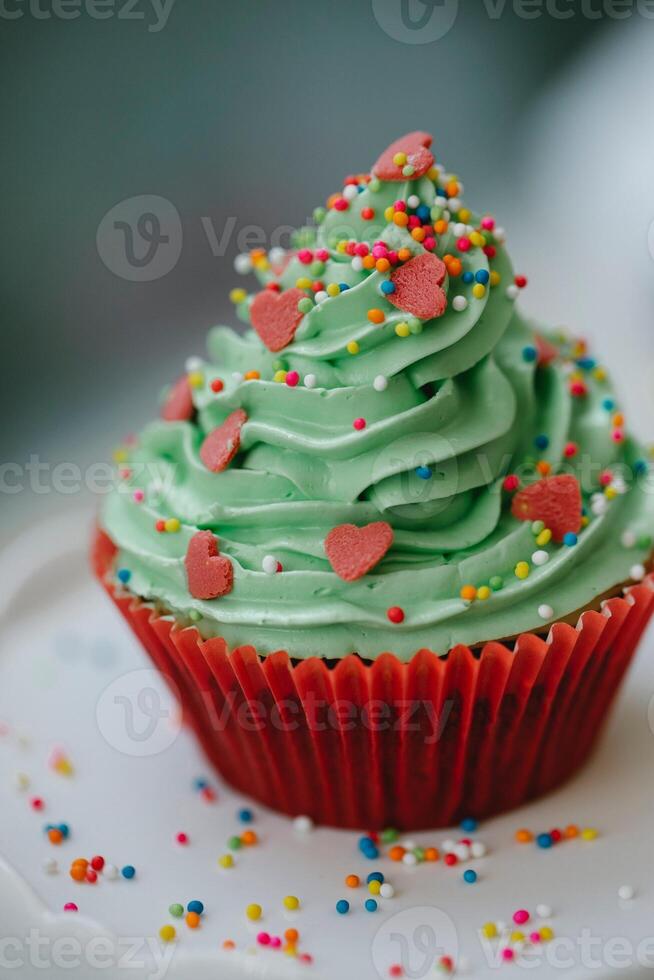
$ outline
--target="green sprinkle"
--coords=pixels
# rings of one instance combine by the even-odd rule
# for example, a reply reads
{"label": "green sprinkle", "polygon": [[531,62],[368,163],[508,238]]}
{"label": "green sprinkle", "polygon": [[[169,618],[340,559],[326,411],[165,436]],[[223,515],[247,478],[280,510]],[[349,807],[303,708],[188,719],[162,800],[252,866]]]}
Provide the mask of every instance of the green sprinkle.
{"label": "green sprinkle", "polygon": [[535,520],[531,525],[531,530],[534,535],[539,535],[545,528],[545,523],[541,520]]}
{"label": "green sprinkle", "polygon": [[440,220],[442,216],[443,210],[439,205],[433,205],[430,211],[430,216],[433,222],[434,221]]}
{"label": "green sprinkle", "polygon": [[171,916],[178,918],[182,917],[184,913],[184,908],[180,903],[175,903],[170,905],[168,910]]}
{"label": "green sprinkle", "polygon": [[411,334],[416,335],[420,334],[423,329],[423,323],[417,318],[414,317],[409,319],[408,323],[409,329]]}
{"label": "green sprinkle", "polygon": [[402,169],[402,175],[406,177],[410,177],[414,174],[415,170],[414,166],[410,164],[406,164]]}
{"label": "green sprinkle", "polygon": [[643,549],[650,549],[652,544],[652,540],[651,536],[647,535],[643,535],[638,538],[637,544],[638,548]]}
{"label": "green sprinkle", "polygon": [[299,301],[297,307],[298,311],[304,314],[308,313],[312,310],[314,305],[312,300],[308,296]]}
{"label": "green sprinkle", "polygon": [[317,260],[311,263],[309,268],[312,276],[320,276],[324,272],[325,266],[322,261]]}
{"label": "green sprinkle", "polygon": [[288,362],[283,359],[279,358],[272,361],[272,368],[274,371],[283,370],[288,370]]}
{"label": "green sprinkle", "polygon": [[396,841],[399,837],[399,832],[394,828],[387,828],[381,832],[380,836],[383,843],[391,843]]}
{"label": "green sprinkle", "polygon": [[374,177],[368,184],[368,188],[371,192],[375,193],[379,191],[381,187],[381,183],[378,178]]}
{"label": "green sprinkle", "polygon": [[326,215],[326,209],[322,207],[316,207],[313,212],[313,218],[317,225],[323,222]]}
{"label": "green sprinkle", "polygon": [[227,846],[232,850],[239,850],[243,846],[240,837],[236,836],[231,836],[227,842]]}
{"label": "green sprinkle", "polygon": [[489,581],[490,588],[494,591],[500,591],[504,585],[504,581],[502,577],[497,575],[491,577]]}
{"label": "green sprinkle", "polygon": [[425,855],[424,848],[420,847],[415,847],[412,852],[418,861],[419,862],[424,861]]}
{"label": "green sprinkle", "polygon": [[189,619],[194,622],[198,622],[202,617],[201,613],[193,608],[189,613]]}

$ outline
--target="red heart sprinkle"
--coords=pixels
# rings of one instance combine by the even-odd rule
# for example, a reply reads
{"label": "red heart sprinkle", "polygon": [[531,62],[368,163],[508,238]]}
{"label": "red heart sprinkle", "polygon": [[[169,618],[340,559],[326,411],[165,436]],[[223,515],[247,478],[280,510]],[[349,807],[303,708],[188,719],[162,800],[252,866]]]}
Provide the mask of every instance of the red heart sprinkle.
{"label": "red heart sprinkle", "polygon": [[205,466],[213,472],[221,472],[230,464],[240,447],[240,435],[242,426],[247,420],[247,413],[242,409],[237,409],[230,414],[224,422],[209,433],[205,438],[200,449],[200,457]]}
{"label": "red heart sprinkle", "polygon": [[183,375],[171,386],[161,407],[160,416],[166,421],[187,421],[192,418],[194,411],[191,388],[187,375]]}
{"label": "red heart sprinkle", "polygon": [[256,295],[250,307],[250,319],[252,325],[263,342],[270,351],[278,352],[291,343],[303,315],[297,308],[299,301],[305,297],[305,293],[300,288],[292,288],[281,293],[277,293],[269,289],[264,289]]}
{"label": "red heart sprinkle", "polygon": [[409,133],[390,144],[377,160],[372,169],[373,174],[383,180],[392,181],[402,181],[407,179],[402,172],[403,165],[399,165],[393,162],[393,157],[402,151],[407,157],[407,162],[413,166],[414,171],[410,179],[415,179],[425,174],[432,166],[434,162],[433,154],[427,149],[432,145],[433,137],[425,132],[415,131]]}
{"label": "red heart sprinkle", "polygon": [[559,356],[559,350],[541,335],[536,334],[534,339],[537,352],[537,362],[538,366],[546,366]]}
{"label": "red heart sprinkle", "polygon": [[385,296],[392,305],[421,319],[426,320],[441,316],[447,307],[447,298],[441,286],[445,278],[446,268],[442,260],[433,253],[423,253],[409,260],[393,272],[390,277],[395,286],[395,291]]}
{"label": "red heart sprinkle", "polygon": [[581,527],[582,517],[582,502],[579,481],[571,474],[562,474],[539,480],[520,491],[512,498],[512,515],[520,520],[541,520],[552,532],[552,538],[559,543],[567,532],[578,533]]}
{"label": "red heart sprinkle", "polygon": [[355,581],[369,572],[385,556],[393,541],[393,530],[387,522],[379,521],[360,528],[352,524],[344,524],[334,527],[327,536],[324,543],[325,552],[334,571],[344,581]]}
{"label": "red heart sprinkle", "polygon": [[185,559],[185,563],[189,592],[196,599],[212,599],[230,593],[233,585],[233,568],[230,559],[219,554],[215,536],[208,529],[195,533],[189,542]]}

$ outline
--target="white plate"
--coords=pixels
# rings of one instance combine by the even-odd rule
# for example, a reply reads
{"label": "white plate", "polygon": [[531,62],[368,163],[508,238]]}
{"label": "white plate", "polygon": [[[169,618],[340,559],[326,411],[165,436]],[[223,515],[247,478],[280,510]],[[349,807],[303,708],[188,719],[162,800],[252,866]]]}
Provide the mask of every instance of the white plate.
{"label": "white plate", "polygon": [[[654,961],[654,856],[651,827],[654,798],[651,694],[654,687],[654,633],[646,638],[601,748],[581,775],[557,793],[509,815],[484,823],[476,835],[489,846],[489,856],[471,864],[480,875],[474,886],[462,882],[462,866],[447,869],[442,862],[409,868],[383,858],[370,864],[357,853],[357,834],[320,829],[303,836],[285,819],[252,804],[261,845],[237,852],[233,870],[224,871],[216,864],[229,836],[244,829],[235,815],[248,802],[218,783],[187,731],[178,730],[174,705],[140,648],[88,572],[85,551],[86,514],[33,529],[0,558],[5,601],[0,647],[0,804],[0,932],[0,971],[22,977],[169,977],[175,980],[300,977],[316,980],[375,980],[389,976],[389,966],[404,961],[406,977],[434,975],[434,961],[442,952],[458,959],[461,975],[482,977],[520,968],[516,963],[492,967],[496,947],[485,951],[477,930],[486,920],[509,920],[514,909],[550,905],[557,940],[529,959],[531,977],[650,976]],[[512,841],[516,827],[544,830],[571,822],[600,828],[595,842],[571,840],[546,851]],[[134,864],[136,879],[77,884],[67,875],[72,858],[100,853],[117,866]],[[364,889],[348,890],[342,882],[349,872],[365,875],[374,868],[382,869],[397,891],[373,914],[363,911]],[[278,936],[292,924],[301,932],[300,950],[312,954],[312,965],[256,944],[260,929]],[[193,931],[167,914],[170,903],[201,899],[206,908],[201,928]],[[70,778],[55,772],[48,760],[54,747],[67,751],[76,772]],[[57,848],[47,841],[45,823],[69,823],[71,837]],[[193,787],[194,778],[207,776],[219,795],[208,804]],[[179,941],[166,947],[157,937],[161,924],[176,924]],[[253,926],[243,912],[250,901],[263,905],[263,919]],[[286,894],[298,895],[303,908],[293,915],[282,908]],[[451,833],[413,834],[418,843],[440,843]],[[625,883],[636,889],[633,901],[619,901],[618,888]],[[338,916],[334,903],[343,896],[351,902],[350,915]],[[45,811],[35,813],[28,802],[35,794],[45,799]],[[45,874],[42,861],[55,857],[60,873]],[[15,786],[18,772],[29,775],[29,790]],[[187,847],[175,843],[179,830],[191,837]],[[61,911],[68,900],[78,903],[79,913]],[[232,952],[220,948],[228,937],[237,945]]]}

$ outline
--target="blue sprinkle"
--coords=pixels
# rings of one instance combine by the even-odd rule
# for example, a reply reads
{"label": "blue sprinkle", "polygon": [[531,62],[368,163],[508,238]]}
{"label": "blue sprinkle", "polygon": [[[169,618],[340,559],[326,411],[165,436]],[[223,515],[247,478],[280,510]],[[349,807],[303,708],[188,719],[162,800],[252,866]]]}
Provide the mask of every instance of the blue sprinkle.
{"label": "blue sprinkle", "polygon": [[475,280],[479,283],[486,285],[489,281],[490,275],[488,271],[489,270],[481,269],[475,273]]}
{"label": "blue sprinkle", "polygon": [[343,282],[342,282],[338,284],[341,292],[345,291],[350,288],[348,284]]}
{"label": "blue sprinkle", "polygon": [[376,912],[378,907],[377,901],[371,898],[365,901],[365,906],[366,911],[371,912]]}
{"label": "blue sprinkle", "polygon": [[57,826],[64,838],[68,838],[70,833],[69,826],[65,822]]}
{"label": "blue sprinkle", "polygon": [[549,445],[549,439],[547,435],[542,434],[537,436],[534,440],[535,447],[541,450],[546,449]]}
{"label": "blue sprinkle", "polygon": [[369,884],[373,881],[378,881],[381,885],[384,881],[384,874],[378,871],[374,871],[376,872],[372,872],[367,876],[366,883]]}
{"label": "blue sprinkle", "polygon": [[131,879],[135,877],[136,872],[134,867],[130,865],[125,865],[121,870],[121,875],[126,879]]}
{"label": "blue sprinkle", "polygon": [[580,358],[575,361],[580,369],[584,370],[592,370],[596,365],[596,360],[588,357]]}
{"label": "blue sprinkle", "polygon": [[614,399],[610,398],[605,398],[602,403],[602,407],[607,411],[612,411],[615,407],[615,403]]}
{"label": "blue sprinkle", "polygon": [[466,869],[463,874],[463,880],[467,883],[471,884],[476,882],[478,877],[477,872],[471,869]]}
{"label": "blue sprinkle", "polygon": [[531,345],[523,347],[522,353],[523,359],[528,362],[532,362],[536,360],[538,355],[537,348]]}
{"label": "blue sprinkle", "polygon": [[634,464],[634,471],[636,475],[642,475],[648,472],[648,465],[645,460],[639,459]]}
{"label": "blue sprinkle", "polygon": [[430,208],[424,204],[420,204],[415,211],[416,215],[422,222],[429,221],[430,217]]}
{"label": "blue sprinkle", "polygon": [[379,856],[378,848],[372,838],[366,836],[360,839],[359,844],[359,848],[365,857],[372,860],[377,859]]}
{"label": "blue sprinkle", "polygon": [[478,826],[478,822],[475,818],[471,817],[467,817],[461,821],[460,826],[462,830],[468,832],[475,832]]}
{"label": "blue sprinkle", "polygon": [[566,532],[563,538],[563,542],[566,546],[571,547],[575,546],[578,541],[577,535],[573,532]]}
{"label": "blue sprinkle", "polygon": [[471,271],[467,271],[462,274],[461,278],[464,283],[468,284],[474,281],[474,275]]}
{"label": "blue sprinkle", "polygon": [[198,900],[194,900],[189,902],[187,906],[187,911],[196,913],[200,916],[204,910],[204,906],[202,902]]}
{"label": "blue sprinkle", "polygon": [[208,781],[203,778],[196,778],[193,783],[194,789],[200,791],[208,786]]}
{"label": "blue sprinkle", "polygon": [[436,196],[441,197],[447,197],[446,193],[445,188],[441,187],[437,187],[436,190]]}
{"label": "blue sprinkle", "polygon": [[553,840],[552,836],[548,833],[540,833],[536,838],[536,843],[540,848],[547,849],[553,846]]}
{"label": "blue sprinkle", "polygon": [[253,814],[251,810],[245,808],[238,811],[238,818],[241,822],[246,823],[252,822],[253,818]]}
{"label": "blue sprinkle", "polygon": [[124,568],[122,568],[117,571],[117,576],[120,581],[125,584],[130,580],[131,576],[131,571]]}
{"label": "blue sprinkle", "polygon": [[386,295],[394,293],[396,288],[394,283],[390,280],[384,280],[381,285],[381,292]]}
{"label": "blue sprinkle", "polygon": [[421,479],[426,480],[431,478],[432,474],[431,469],[427,466],[418,466],[415,471],[417,476]]}
{"label": "blue sprinkle", "polygon": [[366,188],[365,189],[364,185],[359,184],[358,186],[357,184],[357,191],[358,193],[362,193]]}
{"label": "blue sprinkle", "polygon": [[336,909],[337,913],[343,915],[348,913],[350,908],[349,901],[342,899],[337,901],[336,905]]}
{"label": "blue sprinkle", "polygon": [[56,829],[54,825],[52,824],[46,824],[44,827],[44,832],[47,833],[51,830]]}

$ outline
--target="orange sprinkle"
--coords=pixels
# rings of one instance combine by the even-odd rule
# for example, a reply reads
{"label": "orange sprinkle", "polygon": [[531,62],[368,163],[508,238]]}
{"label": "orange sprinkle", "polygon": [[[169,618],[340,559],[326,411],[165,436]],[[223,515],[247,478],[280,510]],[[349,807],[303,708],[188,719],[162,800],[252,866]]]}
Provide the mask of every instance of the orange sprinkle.
{"label": "orange sprinkle", "polygon": [[51,828],[48,832],[48,836],[49,840],[52,844],[57,845],[61,843],[63,839],[63,835],[61,831],[57,828]]}
{"label": "orange sprinkle", "polygon": [[379,258],[376,262],[375,270],[381,273],[386,272],[390,269],[390,261],[386,258]]}
{"label": "orange sprinkle", "polygon": [[460,596],[463,600],[472,601],[476,598],[477,594],[477,590],[475,586],[468,584],[462,587],[460,591]]}
{"label": "orange sprinkle", "polygon": [[398,260],[401,262],[405,262],[409,260],[412,256],[410,249],[403,247],[398,250]]}
{"label": "orange sprinkle", "polygon": [[527,829],[523,828],[515,831],[515,840],[519,843],[528,843],[533,841],[533,833]]}
{"label": "orange sprinkle", "polygon": [[397,226],[404,227],[408,225],[409,216],[406,212],[402,211],[396,211],[393,216],[393,221]]}
{"label": "orange sprinkle", "polygon": [[434,230],[437,234],[442,235],[447,231],[448,227],[448,222],[443,219],[438,219],[434,224]]}
{"label": "orange sprinkle", "polygon": [[250,370],[244,374],[244,380],[255,380],[260,379],[260,372],[257,370]]}
{"label": "orange sprinkle", "polygon": [[463,268],[461,260],[457,258],[453,258],[447,266],[448,274],[449,272],[450,277],[457,277],[461,275]]}
{"label": "orange sprinkle", "polygon": [[369,321],[375,324],[380,324],[384,322],[385,316],[382,310],[377,308],[369,309],[367,315]]}
{"label": "orange sprinkle", "polygon": [[438,849],[434,847],[429,847],[425,849],[424,857],[426,861],[430,862],[434,862],[439,860],[440,854]]}
{"label": "orange sprinkle", "polygon": [[228,939],[223,942],[222,947],[223,949],[228,950],[232,950],[235,948],[235,944],[233,940]]}
{"label": "orange sprinkle", "polygon": [[426,232],[424,228],[420,227],[416,227],[411,230],[411,235],[413,239],[419,242],[422,242],[426,236]]}
{"label": "orange sprinkle", "polygon": [[332,209],[334,202],[342,196],[337,192],[332,194],[327,198],[326,205],[327,209]]}
{"label": "orange sprinkle", "polygon": [[445,188],[448,197],[455,197],[459,192],[459,186],[458,182],[453,180],[448,183]]}
{"label": "orange sprinkle", "polygon": [[388,855],[391,860],[398,862],[402,860],[406,852],[404,848],[400,845],[395,845],[389,850]]}
{"label": "orange sprinkle", "polygon": [[284,937],[289,944],[294,944],[298,941],[299,937],[299,933],[297,929],[293,928],[288,928],[284,933]]}
{"label": "orange sprinkle", "polygon": [[186,923],[189,928],[194,929],[198,927],[200,923],[200,917],[198,913],[194,912],[188,912],[186,916]]}
{"label": "orange sprinkle", "polygon": [[72,866],[81,866],[86,870],[89,863],[87,859],[81,857],[76,859],[72,862]]}
{"label": "orange sprinkle", "polygon": [[265,249],[261,248],[255,248],[250,251],[250,257],[255,260],[265,257],[266,253]]}
{"label": "orange sprinkle", "polygon": [[86,873],[86,869],[80,865],[73,865],[70,870],[70,876],[73,880],[77,881],[81,881],[85,880]]}
{"label": "orange sprinkle", "polygon": [[242,833],[241,837],[241,841],[244,845],[248,846],[252,846],[258,844],[258,837],[255,831],[251,830],[247,830]]}
{"label": "orange sprinkle", "polygon": [[567,838],[574,838],[578,836],[580,832],[579,827],[576,825],[571,824],[566,827],[563,835]]}
{"label": "orange sprinkle", "polygon": [[362,260],[362,264],[364,269],[370,270],[374,268],[376,260],[371,254],[367,254],[369,255],[364,256]]}
{"label": "orange sprinkle", "polygon": [[538,471],[542,476],[546,476],[550,473],[551,469],[551,464],[547,461],[541,460],[537,463],[536,467]]}
{"label": "orange sprinkle", "polygon": [[351,874],[346,877],[345,882],[346,886],[350,888],[357,888],[360,884],[360,877],[354,874]]}
{"label": "orange sprinkle", "polygon": [[613,425],[616,427],[623,427],[625,420],[623,413],[616,413],[613,417]]}

